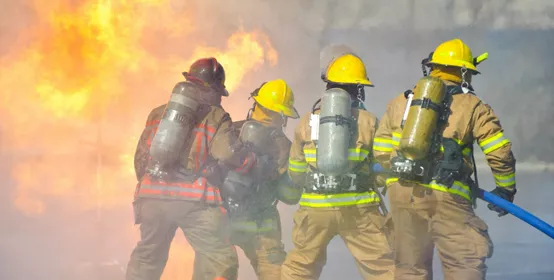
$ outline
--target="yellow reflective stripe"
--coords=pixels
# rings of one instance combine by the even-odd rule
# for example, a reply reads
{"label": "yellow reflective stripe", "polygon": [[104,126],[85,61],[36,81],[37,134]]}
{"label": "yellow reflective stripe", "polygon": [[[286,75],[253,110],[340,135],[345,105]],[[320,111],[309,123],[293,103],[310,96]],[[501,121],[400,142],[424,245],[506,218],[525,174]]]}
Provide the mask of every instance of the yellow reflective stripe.
{"label": "yellow reflective stripe", "polygon": [[327,195],[323,194],[307,193],[302,194],[302,197],[299,204],[303,206],[315,208],[348,206],[365,204],[378,203],[379,199],[378,195],[374,192],[364,192],[362,193],[353,193],[331,194]]}
{"label": "yellow reflective stripe", "polygon": [[470,196],[471,192],[469,186],[466,185],[458,181],[454,181],[453,185],[449,188],[441,184],[439,184],[434,181],[433,181],[428,185],[423,184],[423,186],[436,190],[449,193],[458,195],[463,197],[467,199],[467,200],[471,200]]}
{"label": "yellow reflective stripe", "polygon": [[494,174],[495,182],[497,186],[504,187],[509,187],[514,186],[516,182],[515,177],[515,173],[509,173],[511,174],[504,175],[500,175]]}
{"label": "yellow reflective stripe", "polygon": [[385,182],[386,187],[387,186],[393,183],[398,181],[400,179],[396,178],[392,177],[393,178],[387,178]]}
{"label": "yellow reflective stripe", "polygon": [[369,151],[361,148],[353,148],[348,150],[349,153],[348,160],[353,161],[364,161],[367,157],[369,153]]}
{"label": "yellow reflective stripe", "polygon": [[[449,188],[441,184],[436,183],[436,181],[433,181],[429,184],[422,184],[414,181],[404,180],[407,182],[414,183],[426,187],[433,189],[438,191],[445,192],[461,196],[467,199],[467,200],[471,200],[471,192],[469,186],[458,181],[454,181],[453,185]],[[399,179],[394,177],[386,179],[386,184],[387,186],[395,182],[399,182]]]}
{"label": "yellow reflective stripe", "polygon": [[303,149],[306,161],[307,162],[316,162],[316,149]]}
{"label": "yellow reflective stripe", "polygon": [[392,139],[378,138],[374,138],[373,146],[373,150],[375,151],[384,152],[392,152],[393,148],[393,143]]}
{"label": "yellow reflective stripe", "polygon": [[303,161],[297,161],[290,159],[289,160],[289,164],[288,168],[290,171],[297,172],[301,172],[299,173],[305,172],[308,170],[308,166],[307,162]]}
{"label": "yellow reflective stripe", "polygon": [[[348,149],[348,160],[353,161],[362,161],[366,159],[369,153],[369,151],[361,148],[350,148],[352,149]],[[303,149],[306,161],[307,162],[315,162],[317,161],[316,150],[317,149]],[[289,165],[290,167],[290,163],[289,161]]]}
{"label": "yellow reflective stripe", "polygon": [[401,137],[401,133],[399,133],[393,132],[392,135],[392,144],[395,146],[399,146],[399,144]]}
{"label": "yellow reflective stripe", "polygon": [[501,147],[510,142],[504,135],[502,132],[500,132],[490,137],[479,143],[480,146],[483,151],[484,154],[487,154]]}
{"label": "yellow reflective stripe", "polygon": [[255,221],[233,221],[232,224],[232,229],[237,231],[248,232],[266,232],[274,230],[275,228],[273,219],[265,219],[259,224]]}

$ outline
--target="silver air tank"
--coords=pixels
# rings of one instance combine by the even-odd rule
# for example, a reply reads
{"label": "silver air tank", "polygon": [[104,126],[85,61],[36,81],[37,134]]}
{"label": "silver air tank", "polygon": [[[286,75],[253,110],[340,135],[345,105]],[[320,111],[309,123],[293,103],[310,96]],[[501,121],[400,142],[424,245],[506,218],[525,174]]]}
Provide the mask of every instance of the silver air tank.
{"label": "silver air tank", "polygon": [[168,172],[168,168],[171,168],[179,158],[184,145],[190,135],[195,123],[195,116],[199,107],[199,103],[187,96],[186,83],[180,82],[175,86],[160,122],[156,133],[151,143],[150,150],[150,154],[153,165],[150,171],[153,175],[160,174],[160,172]]}
{"label": "silver air tank", "polygon": [[245,122],[241,128],[239,139],[245,145],[251,148],[253,152],[260,154],[266,154],[267,145],[272,141],[271,137],[272,129],[259,122],[250,120]]}
{"label": "silver air tank", "polygon": [[348,150],[350,145],[352,120],[351,113],[351,99],[349,93],[342,89],[334,88],[326,91],[321,100],[321,105],[319,127],[319,138],[317,148],[317,168],[319,172],[327,176],[335,176],[347,173],[348,169]]}
{"label": "silver air tank", "polygon": [[[221,189],[223,195],[228,201],[234,201],[237,205],[241,204],[243,199],[256,192],[256,183],[252,174],[242,174],[233,170],[229,170],[220,189]],[[243,123],[239,136],[239,139],[242,144],[243,149],[257,153],[259,155],[265,154],[264,148],[266,149],[271,140],[270,136],[271,130],[270,128],[257,121],[247,121]],[[235,211],[232,209],[227,209],[231,212]]]}

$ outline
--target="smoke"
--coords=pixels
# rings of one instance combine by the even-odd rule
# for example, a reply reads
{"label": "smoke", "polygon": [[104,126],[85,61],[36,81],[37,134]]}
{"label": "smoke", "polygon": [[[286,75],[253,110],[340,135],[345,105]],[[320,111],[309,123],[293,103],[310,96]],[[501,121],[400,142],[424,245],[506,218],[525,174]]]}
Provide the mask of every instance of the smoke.
{"label": "smoke", "polygon": [[[479,66],[482,75],[473,78],[477,95],[492,106],[500,118],[508,136],[513,140],[517,160],[534,159],[549,160],[554,156],[552,123],[554,100],[552,95],[554,59],[550,46],[554,43],[554,4],[549,1],[504,1],[450,0],[446,1],[414,0],[395,1],[337,0],[231,0],[227,1],[205,0],[174,1],[168,4],[175,13],[182,12],[191,22],[194,41],[149,32],[150,40],[143,42],[148,52],[161,59],[171,55],[187,60],[197,43],[225,49],[228,38],[238,30],[258,29],[267,35],[279,56],[277,66],[265,65],[248,73],[224,103],[235,120],[244,118],[249,107],[248,93],[269,79],[284,78],[295,92],[297,110],[302,114],[306,114],[325,87],[320,78],[321,62],[333,56],[320,52],[330,45],[341,45],[349,47],[365,61],[369,78],[376,86],[366,91],[366,107],[378,116],[383,115],[387,102],[413,85],[421,75],[420,63],[440,42],[456,37],[463,39],[472,49],[474,56],[489,51],[489,59]],[[133,246],[130,205],[117,206],[100,216],[92,210],[69,213],[54,199],[48,202],[49,213],[32,219],[10,207],[14,183],[10,178],[10,161],[22,156],[21,151],[13,152],[4,144],[3,132],[14,128],[0,125],[0,173],[6,180],[1,188],[6,195],[2,195],[3,227],[0,232],[0,279],[86,279],[60,275],[59,271],[78,270],[76,263],[82,263],[86,272],[88,261],[98,263],[116,258],[124,265]],[[20,31],[36,23],[37,18],[31,1],[16,1],[0,0],[2,11],[0,18],[0,58],[33,41]],[[141,96],[154,95],[143,100],[134,101],[135,109],[122,112],[127,116],[109,115],[104,117],[145,120],[150,108],[165,101],[167,94],[141,92]],[[143,90],[170,89],[174,84],[159,85],[166,77],[150,76],[154,86]],[[290,239],[290,213],[282,214],[284,240]],[[290,121],[287,130],[289,137],[298,121]],[[150,29],[157,30],[156,16],[152,14]],[[0,101],[7,102],[5,89],[0,89]],[[125,188],[131,189],[135,182],[129,182]],[[132,78],[126,77],[130,84],[134,82]],[[249,263],[241,260],[244,267]]]}

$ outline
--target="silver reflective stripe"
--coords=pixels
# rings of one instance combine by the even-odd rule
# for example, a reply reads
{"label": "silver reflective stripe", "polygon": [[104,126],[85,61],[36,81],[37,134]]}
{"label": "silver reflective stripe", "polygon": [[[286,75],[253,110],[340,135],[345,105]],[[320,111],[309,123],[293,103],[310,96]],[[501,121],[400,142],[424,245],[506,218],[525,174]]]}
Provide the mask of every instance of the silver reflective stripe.
{"label": "silver reflective stripe", "polygon": [[385,143],[374,141],[373,146],[385,148],[392,148],[393,146],[393,144],[391,143]]}
{"label": "silver reflective stripe", "polygon": [[504,141],[509,140],[503,135],[501,135],[501,136],[494,140],[480,147],[486,153],[490,152],[489,150],[493,151],[490,149]]}
{"label": "silver reflective stripe", "polygon": [[307,169],[307,163],[300,164],[294,163],[290,161],[289,162],[289,168],[298,169]]}
{"label": "silver reflective stripe", "polygon": [[[360,151],[361,152],[353,151],[349,151],[349,154],[348,159],[351,160],[362,161],[366,159],[369,153],[367,153]],[[356,149],[352,149],[350,150],[354,150]]]}
{"label": "silver reflective stripe", "polygon": [[316,158],[316,153],[311,153],[313,152],[306,153],[305,151],[305,156],[306,160],[310,159],[311,160],[315,160]]}
{"label": "silver reflective stripe", "polygon": [[376,199],[377,197],[378,196],[374,193],[367,193],[363,195],[357,195],[342,197],[333,197],[316,199],[312,198],[307,198],[306,196],[308,195],[301,197],[301,202],[309,203],[313,204],[322,203],[336,203],[353,202],[361,200],[370,199]]}

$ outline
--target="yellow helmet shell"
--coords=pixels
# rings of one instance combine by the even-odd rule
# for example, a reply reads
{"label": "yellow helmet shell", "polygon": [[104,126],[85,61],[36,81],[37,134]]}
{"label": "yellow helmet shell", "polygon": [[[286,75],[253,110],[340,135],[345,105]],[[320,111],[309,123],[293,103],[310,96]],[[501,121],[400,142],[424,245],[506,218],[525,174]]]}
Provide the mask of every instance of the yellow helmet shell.
{"label": "yellow helmet shell", "polygon": [[474,60],[471,49],[460,39],[456,38],[442,43],[436,48],[428,64],[433,64],[446,66],[463,67],[478,73]]}
{"label": "yellow helmet shell", "polygon": [[331,61],[328,66],[325,73],[322,78],[326,82],[341,84],[352,84],[369,86],[373,86],[372,82],[368,79],[366,69],[364,64],[362,60],[357,56],[351,53],[347,53],[340,56]]}
{"label": "yellow helmet shell", "polygon": [[281,79],[277,79],[275,80],[269,81],[262,85],[258,91],[253,97],[256,102],[261,106],[269,110],[279,113],[281,113],[286,116],[295,119],[299,117],[298,113],[294,107],[294,95],[291,89],[285,81]]}

